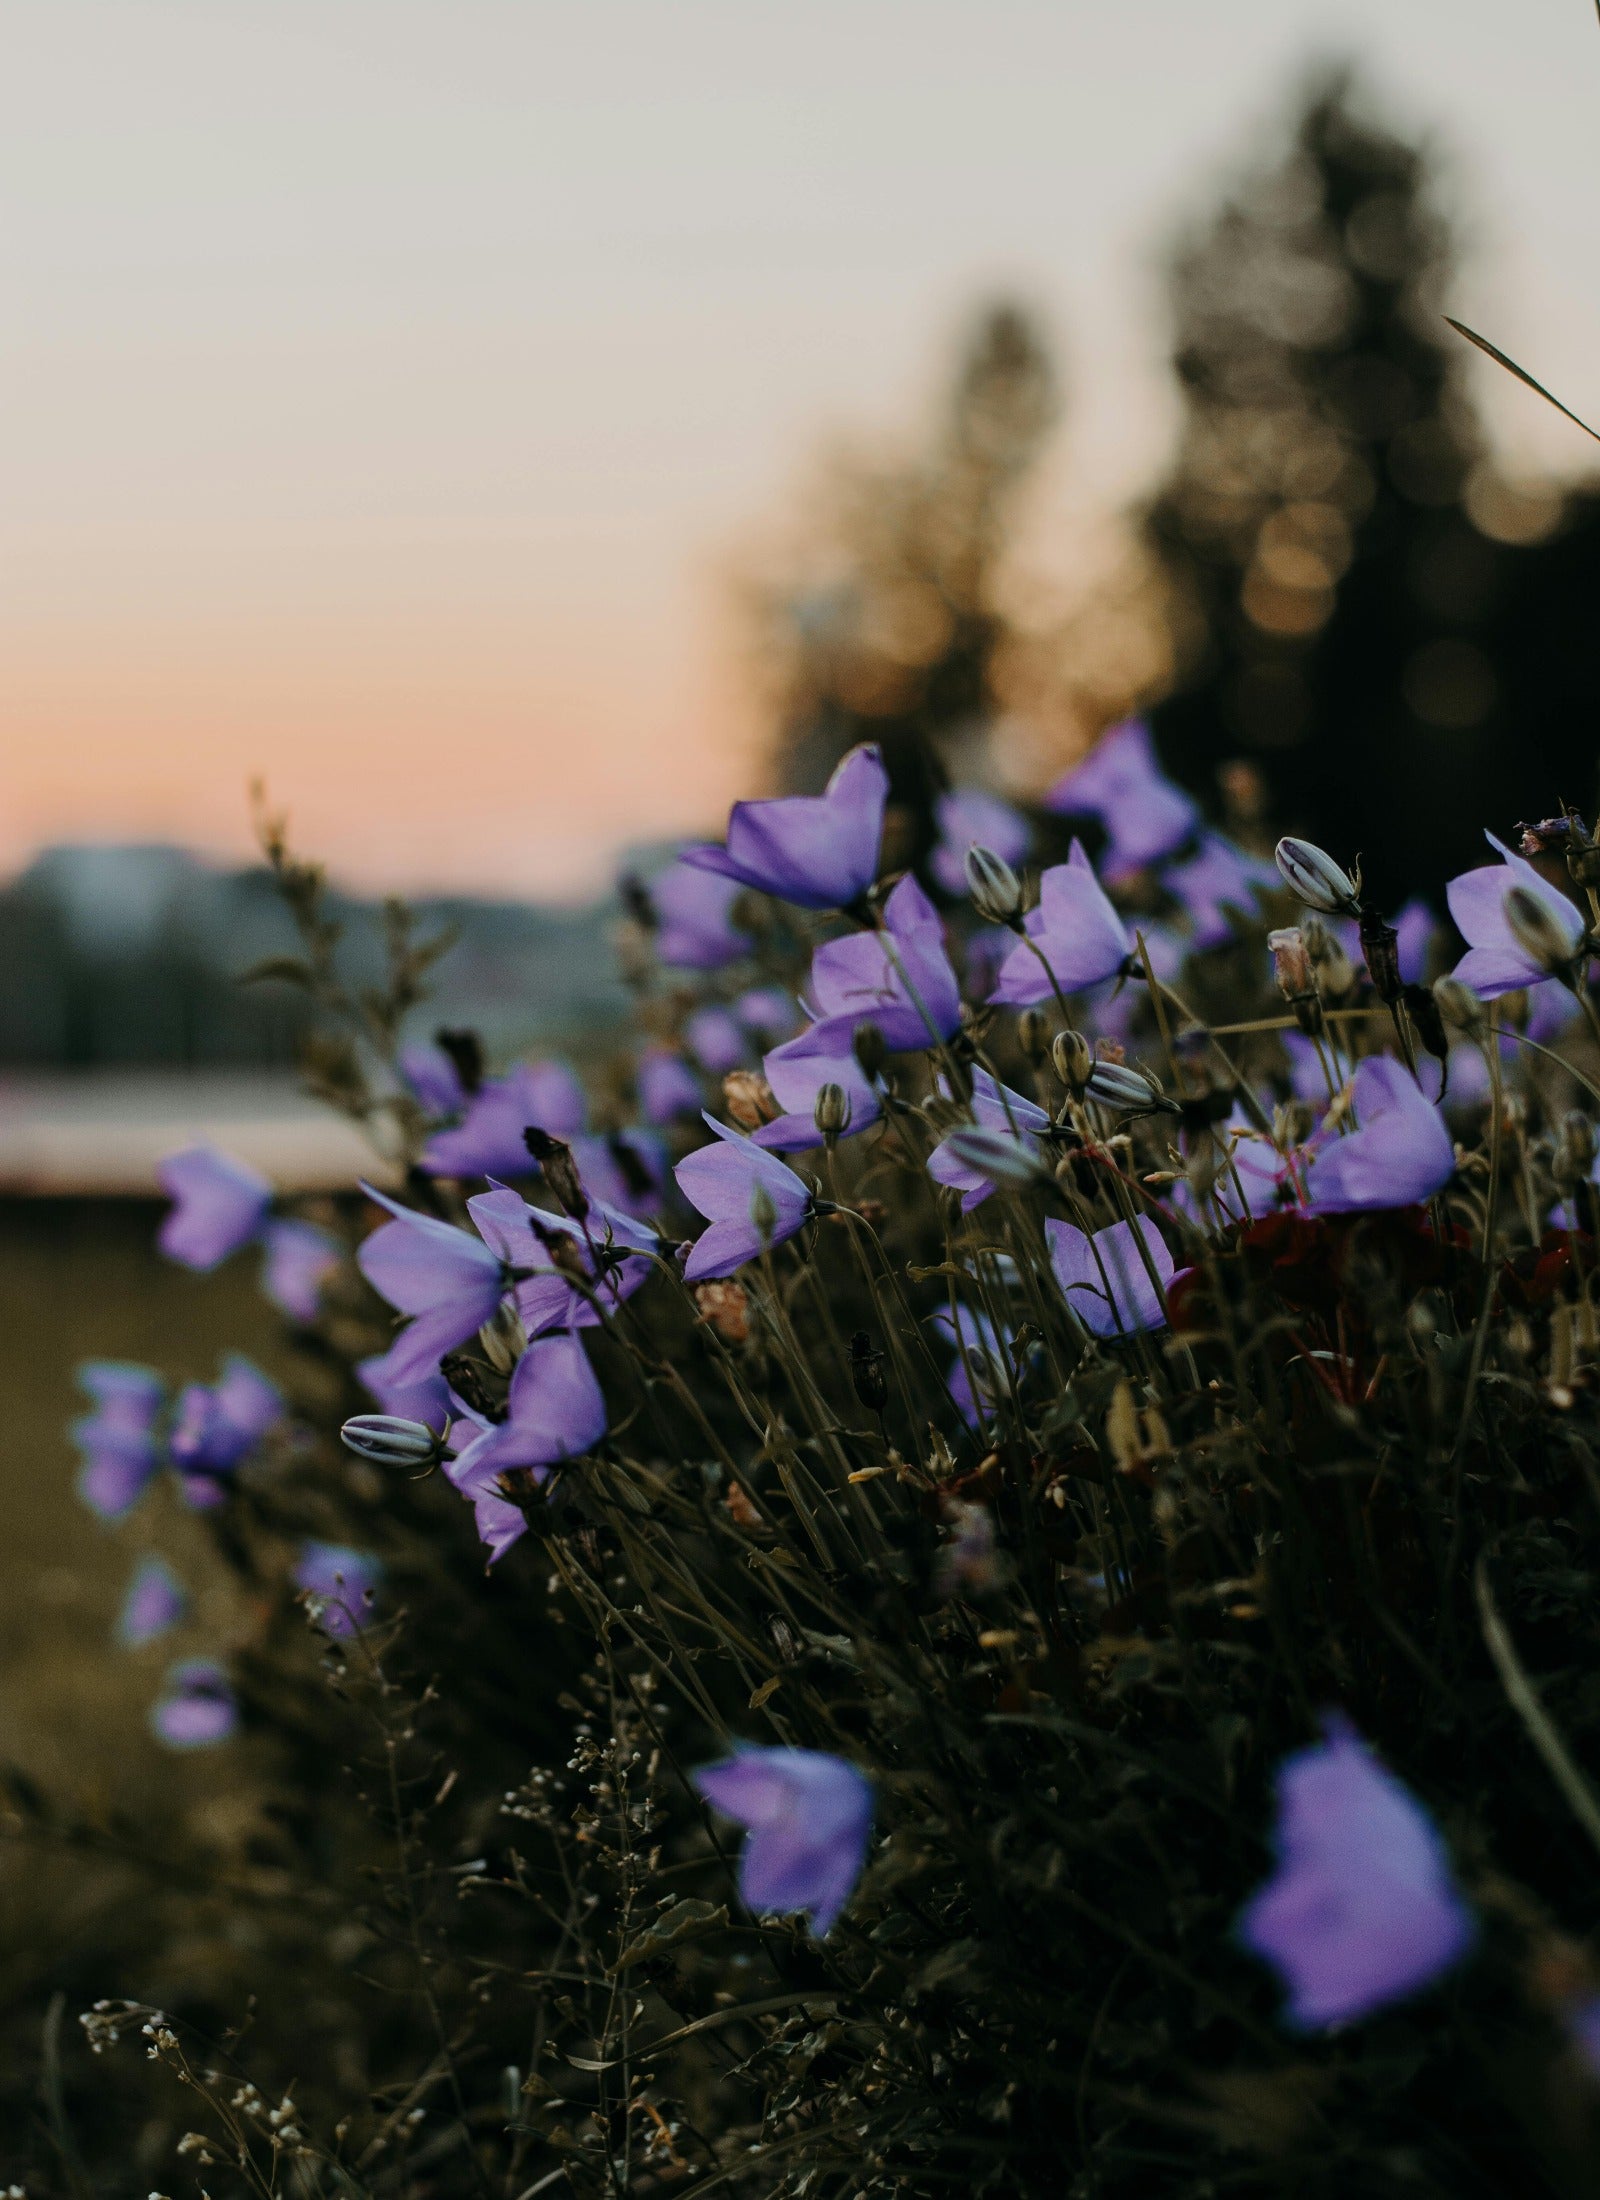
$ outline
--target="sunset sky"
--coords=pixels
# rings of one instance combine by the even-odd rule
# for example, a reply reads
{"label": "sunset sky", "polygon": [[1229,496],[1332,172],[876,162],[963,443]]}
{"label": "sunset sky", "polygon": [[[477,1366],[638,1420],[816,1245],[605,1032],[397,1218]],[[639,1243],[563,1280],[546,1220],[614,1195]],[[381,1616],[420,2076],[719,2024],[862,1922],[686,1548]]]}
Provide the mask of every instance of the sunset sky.
{"label": "sunset sky", "polygon": [[[1063,514],[1113,505],[1157,468],[1170,424],[1156,261],[1172,226],[1222,183],[1310,57],[1364,55],[1400,119],[1433,127],[1456,166],[1472,249],[1458,304],[1583,410],[1600,411],[1600,31],[1588,0],[678,0],[12,0],[0,94],[0,870],[61,839],[174,838],[231,859],[247,850],[245,782],[260,771],[308,844],[351,880],[567,894],[592,886],[620,842],[707,827],[748,774],[755,728],[729,606],[732,575],[791,500],[809,457],[838,429],[887,434],[919,418],[968,304],[1003,288],[1037,303],[1062,349],[1071,407],[1050,487]],[[1578,433],[1484,370],[1495,426],[1525,463],[1585,464]]]}

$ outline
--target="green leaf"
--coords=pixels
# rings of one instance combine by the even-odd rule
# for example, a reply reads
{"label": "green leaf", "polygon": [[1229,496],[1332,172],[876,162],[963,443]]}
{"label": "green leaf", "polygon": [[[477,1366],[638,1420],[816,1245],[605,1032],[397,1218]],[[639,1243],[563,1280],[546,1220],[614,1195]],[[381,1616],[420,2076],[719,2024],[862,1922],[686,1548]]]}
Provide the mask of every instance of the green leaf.
{"label": "green leaf", "polygon": [[683,1898],[667,1910],[648,1928],[625,1946],[607,1974],[613,1976],[636,1963],[660,1955],[670,1948],[689,1939],[701,1937],[728,1924],[728,1911],[725,1903],[713,1904],[701,1898]]}

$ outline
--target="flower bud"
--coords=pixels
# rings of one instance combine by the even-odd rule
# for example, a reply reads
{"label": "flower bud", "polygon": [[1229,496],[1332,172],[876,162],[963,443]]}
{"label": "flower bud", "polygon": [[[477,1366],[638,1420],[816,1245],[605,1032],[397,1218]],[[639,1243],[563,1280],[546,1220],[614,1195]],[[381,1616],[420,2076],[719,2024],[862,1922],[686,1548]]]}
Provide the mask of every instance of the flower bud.
{"label": "flower bud", "polygon": [[965,872],[969,894],[976,912],[985,922],[1016,927],[1020,926],[1023,899],[1021,883],[1011,865],[989,848],[974,843],[965,854]]}
{"label": "flower bud", "polygon": [[344,1422],[339,1433],[346,1448],[374,1464],[396,1468],[419,1467],[433,1463],[439,1455],[441,1441],[435,1431],[424,1423],[395,1415],[372,1413],[353,1416]]}
{"label": "flower bud", "polygon": [[1088,1083],[1095,1066],[1093,1054],[1088,1041],[1077,1029],[1060,1032],[1052,1043],[1051,1056],[1057,1075],[1070,1094],[1081,1095]]}
{"label": "flower bud", "polygon": [[1522,884],[1508,889],[1503,899],[1503,908],[1507,923],[1518,945],[1548,976],[1563,976],[1571,970],[1574,957],[1567,934],[1544,899]]}
{"label": "flower bud", "polygon": [[1274,853],[1277,866],[1288,889],[1306,906],[1327,915],[1359,916],[1358,880],[1354,880],[1322,850],[1304,839],[1281,838]]}
{"label": "flower bud", "polygon": [[538,1163],[551,1193],[574,1220],[582,1221],[588,1213],[588,1202],[570,1146],[536,1126],[527,1126],[523,1134],[524,1142],[531,1157]]}
{"label": "flower bud", "polygon": [[884,1371],[884,1353],[874,1345],[867,1331],[857,1331],[850,1336],[849,1367],[853,1389],[858,1402],[869,1411],[881,1414],[887,1405],[887,1386]]}
{"label": "flower bud", "polygon": [[750,1197],[749,1216],[764,1248],[769,1246],[779,1218],[777,1206],[772,1194],[765,1184],[757,1180],[753,1186]]}
{"label": "flower bud", "polygon": [[1157,1080],[1148,1072],[1125,1064],[1102,1061],[1095,1064],[1087,1081],[1087,1097],[1119,1112],[1128,1114],[1181,1113],[1178,1105],[1163,1093]]}
{"label": "flower bud", "polygon": [[995,1183],[1017,1188],[1044,1180],[1047,1174],[1032,1140],[1024,1141],[1003,1130],[977,1126],[953,1130],[944,1143],[954,1158],[963,1165]]}
{"label": "flower bud", "polygon": [[859,1067],[869,1082],[875,1082],[882,1074],[887,1056],[887,1050],[881,1029],[871,1019],[864,1019],[854,1027],[852,1038],[852,1051]]}
{"label": "flower bud", "polygon": [[722,1082],[724,1101],[730,1118],[743,1129],[753,1130],[774,1119],[781,1112],[766,1078],[758,1072],[740,1068],[725,1075]]}
{"label": "flower bud", "polygon": [[1022,1009],[1017,1021],[1017,1033],[1019,1046],[1025,1058],[1035,1068],[1041,1064],[1050,1048],[1050,1019],[1042,1008],[1035,1006]]}
{"label": "flower bud", "polygon": [[816,1129],[827,1140],[831,1140],[846,1132],[851,1118],[851,1104],[849,1095],[840,1084],[829,1081],[819,1087],[814,1100],[813,1116]]}
{"label": "flower bud", "polygon": [[1436,980],[1431,990],[1442,1021],[1448,1027],[1475,1041],[1481,1040],[1488,1029],[1484,1003],[1468,984],[1448,974]]}

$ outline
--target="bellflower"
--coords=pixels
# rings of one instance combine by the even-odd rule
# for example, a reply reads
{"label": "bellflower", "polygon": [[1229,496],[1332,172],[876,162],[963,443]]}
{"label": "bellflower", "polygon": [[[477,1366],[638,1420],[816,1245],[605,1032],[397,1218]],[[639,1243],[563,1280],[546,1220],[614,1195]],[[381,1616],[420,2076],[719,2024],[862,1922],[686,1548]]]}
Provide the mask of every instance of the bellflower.
{"label": "bellflower", "polygon": [[1100,1339],[1121,1338],[1166,1326],[1164,1299],[1175,1273],[1173,1259],[1153,1218],[1141,1216],[1135,1224],[1125,1220],[1090,1234],[1062,1221],[1047,1218],[1045,1226],[1052,1268],[1067,1302],[1087,1330]]}
{"label": "bellflower", "polygon": [[451,1393],[441,1372],[419,1376],[403,1364],[397,1375],[392,1364],[394,1353],[404,1351],[407,1342],[404,1333],[386,1354],[370,1356],[355,1364],[355,1373],[383,1412],[428,1425],[437,1432],[442,1429],[451,1412]]}
{"label": "bellflower", "polygon": [[539,1483],[547,1479],[550,1466],[590,1450],[606,1432],[608,1421],[603,1395],[578,1335],[572,1333],[552,1333],[532,1340],[512,1371],[505,1421],[484,1427],[444,1469],[451,1482],[468,1497],[493,1489],[499,1477],[511,1470],[528,1470]]}
{"label": "bellflower", "polygon": [[851,750],[834,772],[823,795],[738,802],[731,811],[725,847],[703,846],[684,850],[682,861],[808,909],[848,908],[872,885],[877,873],[888,780],[877,745],[868,743]]}
{"label": "bellflower", "polygon": [[597,1201],[635,1216],[647,1215],[659,1207],[667,1182],[666,1153],[660,1136],[651,1129],[626,1128],[605,1134],[575,1138],[572,1148],[585,1192]]}
{"label": "bellflower", "polygon": [[172,1568],[158,1556],[142,1559],[130,1580],[114,1627],[115,1639],[123,1648],[138,1649],[168,1632],[186,1616],[188,1597]]}
{"label": "bellflower", "polygon": [[262,1232],[264,1259],[261,1286],[268,1300],[290,1319],[304,1325],[314,1321],[319,1311],[322,1285],[341,1263],[342,1247],[330,1234],[300,1219],[269,1220]]}
{"label": "bellflower", "polygon": [[1019,939],[1006,958],[990,1000],[994,1005],[1027,1006],[1052,998],[1056,986],[1064,993],[1078,991],[1118,975],[1135,951],[1133,939],[1099,883],[1081,842],[1074,840],[1067,863],[1051,867],[1042,874],[1039,905],[1023,921],[1032,946]]}
{"label": "bellflower", "polygon": [[1198,951],[1213,948],[1234,939],[1238,928],[1235,912],[1251,917],[1255,915],[1257,894],[1263,889],[1279,885],[1276,867],[1249,855],[1220,833],[1207,830],[1200,835],[1197,853],[1162,869],[1162,882],[1188,913],[1193,928],[1189,944]]}
{"label": "bellflower", "polygon": [[814,954],[810,977],[811,995],[820,1021],[835,1022],[846,1035],[863,1019],[877,1024],[889,1051],[915,1051],[952,1036],[961,1024],[960,986],[946,954],[943,922],[919,883],[909,874],[894,888],[883,907],[883,932],[863,931],[824,943]]}
{"label": "bellflower", "polygon": [[1013,868],[1020,867],[1027,855],[1032,833],[1026,817],[999,797],[979,788],[962,788],[939,795],[933,808],[941,839],[929,855],[929,867],[938,885],[954,898],[966,895],[965,857],[972,845],[986,846]]}
{"label": "bellflower", "polygon": [[157,1242],[162,1254],[197,1272],[208,1272],[257,1235],[272,1199],[272,1184],[256,1169],[207,1145],[198,1145],[166,1157],[157,1167],[158,1181],[174,1203],[161,1225]]}
{"label": "bellflower", "polygon": [[[1014,1139],[1026,1154],[1037,1157],[1039,1136],[1049,1128],[1051,1118],[1046,1110],[997,1081],[988,1071],[974,1069],[971,1109],[980,1128]],[[928,1173],[938,1182],[962,1191],[961,1209],[965,1214],[992,1195],[996,1183],[953,1149],[948,1136],[928,1157]]]}
{"label": "bellflower", "polygon": [[[410,1386],[421,1386],[438,1373],[440,1361],[494,1316],[507,1285],[501,1261],[479,1238],[442,1221],[402,1206],[364,1182],[363,1191],[396,1219],[368,1235],[357,1252],[357,1263],[368,1280],[395,1310],[415,1317],[388,1352],[362,1376],[387,1410],[409,1411],[386,1402]],[[381,1392],[371,1378],[374,1372],[385,1388]]]}
{"label": "bellflower", "polygon": [[[746,1137],[707,1115],[703,1117],[717,1142],[697,1149],[678,1164],[675,1174],[681,1192],[711,1224],[691,1249],[683,1274],[688,1283],[725,1277],[769,1247],[794,1235],[813,1214],[813,1196],[808,1186],[782,1162]],[[758,1192],[764,1196],[772,1215],[770,1228],[764,1234],[751,1213]]]}
{"label": "bellflower", "polygon": [[1200,813],[1193,799],[1164,775],[1157,760],[1149,727],[1142,719],[1130,719],[1108,730],[1082,763],[1056,782],[1043,798],[1043,807],[1056,814],[1097,818],[1108,838],[1103,862],[1110,877],[1129,873],[1173,854],[1200,824]]}
{"label": "bellflower", "polygon": [[182,1661],[171,1667],[165,1679],[163,1693],[152,1708],[149,1721],[157,1737],[171,1749],[188,1750],[214,1746],[231,1738],[238,1728],[238,1704],[225,1669],[213,1660],[202,1658]]}
{"label": "bellflower", "polygon": [[656,916],[655,951],[661,963],[680,969],[715,970],[739,959],[749,952],[749,938],[732,923],[731,909],[743,889],[740,881],[677,859],[649,881],[647,892]]}
{"label": "bellflower", "polygon": [[517,1276],[512,1288],[513,1302],[530,1338],[557,1329],[597,1325],[603,1307],[610,1312],[648,1279],[661,1242],[654,1231],[624,1211],[594,1198],[581,1224],[570,1217],[535,1208],[509,1187],[496,1186],[468,1201],[468,1210],[484,1242]]}
{"label": "bellflower", "polygon": [[1292,1754],[1278,1769],[1277,1870],[1243,1910],[1237,1927],[1242,1943],[1273,1966],[1289,1993],[1284,2019],[1296,2029],[1315,2032],[1352,2021],[1429,1985],[1466,1955],[1477,1934],[1472,1916],[1457,1887],[1444,1845],[1425,1811],[1402,1783],[1377,1763],[1349,1722],[1337,1715],[1324,1721],[1325,1740]]}
{"label": "bellflower", "polygon": [[399,1072],[423,1110],[431,1115],[449,1118],[461,1113],[467,1106],[468,1098],[455,1063],[443,1048],[430,1044],[403,1047],[399,1056]]}
{"label": "bellflower", "polygon": [[992,1413],[996,1399],[1011,1394],[1013,1333],[1008,1325],[997,1329],[988,1315],[959,1301],[954,1319],[945,1311],[933,1317],[932,1327],[956,1349],[946,1379],[951,1399],[968,1427],[978,1428],[985,1413]]}
{"label": "bellflower", "polygon": [[1397,934],[1397,950],[1401,977],[1406,984],[1422,984],[1425,980],[1430,950],[1438,926],[1433,910],[1421,898],[1411,897],[1400,909],[1393,920]]}
{"label": "bellflower", "polygon": [[693,1786],[715,1808],[748,1830],[740,1861],[740,1896],[755,1914],[807,1913],[812,1932],[824,1938],[836,1921],[862,1874],[873,1815],[873,1794],[865,1774],[845,1760],[823,1752],[787,1747],[741,1747],[732,1758],[694,1771]]}
{"label": "bellflower", "polygon": [[1342,1213],[1401,1207],[1428,1200],[1447,1183],[1455,1170],[1454,1144],[1441,1114],[1399,1062],[1388,1056],[1373,1056],[1359,1063],[1353,1083],[1353,1106],[1360,1128],[1345,1136],[1328,1136],[1311,1159],[1306,1205],[1311,1213]]}
{"label": "bellflower", "polygon": [[169,1448],[186,1502],[197,1509],[208,1509],[223,1501],[225,1480],[285,1415],[285,1400],[277,1386],[241,1354],[226,1355],[221,1376],[216,1385],[187,1384],[179,1394]]}
{"label": "bellflower", "polygon": [[118,1520],[133,1508],[158,1469],[163,1452],[156,1429],[164,1402],[164,1381],[153,1369],[126,1363],[103,1361],[82,1364],[76,1378],[93,1402],[94,1410],[73,1422],[70,1435],[82,1458],[76,1486],[80,1499],[104,1520]]}
{"label": "bellflower", "polygon": [[709,1004],[697,1010],[686,1019],[683,1033],[686,1045],[708,1073],[720,1076],[744,1064],[748,1059],[749,1041],[738,1019],[726,1008]]}
{"label": "bellflower", "polygon": [[421,1166],[430,1174],[464,1178],[526,1174],[533,1167],[523,1134],[532,1125],[566,1141],[581,1131],[585,1113],[584,1094],[571,1070],[562,1063],[519,1064],[503,1077],[490,1079],[469,1100],[460,1124],[435,1134],[423,1151]]}
{"label": "bellflower", "polygon": [[698,1115],[705,1101],[700,1082],[681,1055],[666,1047],[652,1046],[642,1049],[634,1069],[640,1109],[648,1123],[661,1128],[683,1114]]}
{"label": "bellflower", "polygon": [[1508,848],[1492,832],[1485,835],[1504,861],[1469,871],[1450,881],[1446,890],[1451,917],[1470,946],[1452,973],[1487,1000],[1512,990],[1544,984],[1552,975],[1516,938],[1504,908],[1506,893],[1521,885],[1538,902],[1576,957],[1585,932],[1584,920],[1576,906],[1525,859]]}
{"label": "bellflower", "polygon": [[384,1568],[372,1554],[345,1546],[312,1539],[303,1543],[291,1576],[296,1588],[308,1596],[310,1616],[329,1637],[346,1638],[366,1626]]}
{"label": "bellflower", "polygon": [[816,1097],[823,1084],[837,1084],[845,1094],[849,1108],[847,1135],[857,1135],[881,1116],[881,1100],[877,1089],[861,1069],[851,1045],[851,1032],[844,1029],[844,1019],[834,1018],[817,1025],[764,1056],[763,1068],[769,1085],[784,1114],[753,1132],[755,1144],[779,1152],[806,1150],[825,1144],[814,1117]]}
{"label": "bellflower", "polygon": [[799,1018],[793,997],[780,986],[761,986],[747,989],[733,1002],[733,1011],[740,1024],[764,1047],[774,1044],[793,1032]]}

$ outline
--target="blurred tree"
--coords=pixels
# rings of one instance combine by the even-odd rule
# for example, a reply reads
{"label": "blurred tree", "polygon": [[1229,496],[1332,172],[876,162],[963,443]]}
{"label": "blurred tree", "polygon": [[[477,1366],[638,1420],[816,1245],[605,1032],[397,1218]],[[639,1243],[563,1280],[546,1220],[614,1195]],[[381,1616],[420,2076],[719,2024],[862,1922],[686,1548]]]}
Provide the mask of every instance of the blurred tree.
{"label": "blurred tree", "polygon": [[1347,73],[1314,83],[1284,156],[1249,179],[1174,257],[1175,365],[1186,406],[1175,463],[1146,516],[1147,538],[1168,583],[1175,661],[1173,691],[1153,716],[1168,766],[1204,793],[1233,759],[1255,766],[1271,818],[1363,860],[1371,884],[1389,898],[1483,860],[1482,828],[1595,798],[1600,716],[1600,646],[1590,609],[1600,586],[1600,500],[1515,491],[1490,464],[1465,386],[1470,353],[1441,318],[1452,247],[1425,153],[1382,128]]}
{"label": "blurred tree", "polygon": [[998,305],[978,317],[930,449],[912,461],[890,466],[854,459],[840,466],[829,486],[816,576],[804,586],[774,588],[760,605],[762,628],[776,667],[776,779],[786,790],[816,790],[849,747],[866,738],[882,743],[895,799],[909,814],[919,843],[927,842],[930,805],[957,756],[982,737],[995,708],[992,673],[1005,626],[996,599],[996,571],[1017,492],[1037,458],[1056,413],[1056,380],[1042,336],[1028,315],[1013,305]]}

